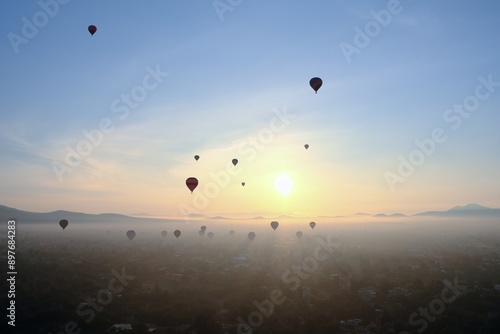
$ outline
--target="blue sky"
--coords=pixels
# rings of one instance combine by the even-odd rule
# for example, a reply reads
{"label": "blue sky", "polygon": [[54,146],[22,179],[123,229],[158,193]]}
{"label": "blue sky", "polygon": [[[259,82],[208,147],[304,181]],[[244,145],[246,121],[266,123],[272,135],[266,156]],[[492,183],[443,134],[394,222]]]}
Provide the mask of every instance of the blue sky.
{"label": "blue sky", "polygon": [[[346,214],[359,211],[412,213],[430,209],[443,209],[471,202],[500,208],[500,183],[499,126],[500,84],[485,86],[484,81],[500,82],[500,39],[499,2],[492,0],[477,3],[470,1],[226,1],[70,1],[66,3],[51,1],[1,2],[0,27],[2,37],[0,139],[1,170],[0,179],[0,203],[32,211],[72,210],[90,212],[148,213],[158,216],[175,216],[186,211],[208,214],[291,213],[307,216]],[[415,141],[430,137],[434,129],[441,129],[444,139],[410,174],[403,176],[398,171],[400,156],[407,160],[417,148]],[[75,167],[67,166],[67,147],[75,149],[88,138],[81,132],[96,130],[104,119],[111,128]],[[277,111],[293,116],[283,128],[253,148],[251,139],[266,134]],[[293,191],[285,198],[275,190],[274,179],[286,173],[293,182]],[[466,118],[454,113],[445,118],[446,110],[465,101],[478,103]],[[215,181],[213,176],[229,173],[227,164],[236,156],[241,161],[227,183]],[[201,182],[195,194],[190,194],[184,183],[188,176],[197,176]],[[147,92],[131,108],[122,101],[122,96]],[[310,77],[321,76],[323,85],[316,95],[308,84]],[[26,36],[26,22],[38,23],[37,32]],[[360,45],[358,31],[369,32],[367,45]],[[391,17],[384,25],[375,20],[373,12]],[[357,47],[357,52],[347,57],[340,46]],[[57,174],[53,166],[66,165],[69,171]],[[86,29],[91,23],[98,27],[94,37]],[[151,71],[164,73],[157,82],[151,76]],[[476,89],[486,98],[474,100]],[[58,13],[45,14],[43,6]],[[141,88],[145,81],[152,89]],[[202,156],[196,163],[194,153]]]}

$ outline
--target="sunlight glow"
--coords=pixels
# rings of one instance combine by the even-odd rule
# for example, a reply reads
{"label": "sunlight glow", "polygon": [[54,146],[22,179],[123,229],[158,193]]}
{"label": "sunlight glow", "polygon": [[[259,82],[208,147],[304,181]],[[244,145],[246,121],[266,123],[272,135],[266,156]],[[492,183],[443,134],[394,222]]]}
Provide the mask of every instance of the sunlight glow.
{"label": "sunlight glow", "polygon": [[292,182],[286,175],[282,175],[277,179],[275,184],[276,188],[281,194],[285,196],[289,193],[290,193],[292,186]]}

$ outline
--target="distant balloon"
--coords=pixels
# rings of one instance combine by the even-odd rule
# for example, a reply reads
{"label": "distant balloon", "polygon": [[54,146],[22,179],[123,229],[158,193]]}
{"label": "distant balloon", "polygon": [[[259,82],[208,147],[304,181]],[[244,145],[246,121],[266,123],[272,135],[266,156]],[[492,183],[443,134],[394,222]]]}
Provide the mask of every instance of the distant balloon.
{"label": "distant balloon", "polygon": [[65,219],[61,220],[60,220],[59,224],[62,228],[64,230],[68,225],[69,224],[67,220]]}
{"label": "distant balloon", "polygon": [[248,238],[251,242],[252,241],[255,239],[256,235],[254,232],[249,232],[248,234]]}
{"label": "distant balloon", "polygon": [[277,221],[272,221],[270,224],[274,231],[275,230],[278,228],[279,224]]}
{"label": "distant balloon", "polygon": [[303,236],[303,233],[300,231],[298,231],[297,230],[296,235],[299,239]]}
{"label": "distant balloon", "polygon": [[88,26],[88,30],[92,36],[93,34],[94,36],[94,34],[97,30],[96,26],[94,25],[90,25]]}
{"label": "distant balloon", "polygon": [[203,231],[204,231],[208,228],[206,226],[202,226],[199,228]]}
{"label": "distant balloon", "polygon": [[322,85],[322,79],[318,78],[319,77],[315,77],[311,79],[309,83],[310,83],[310,85],[316,93],[320,88]]}
{"label": "distant balloon", "polygon": [[130,241],[132,241],[136,235],[136,232],[134,230],[130,230],[126,232],[126,234]]}
{"label": "distant balloon", "polygon": [[205,233],[205,230],[200,230],[199,233],[200,236],[203,237]]}
{"label": "distant balloon", "polygon": [[213,232],[209,232],[207,235],[209,239],[212,239],[214,237],[214,233]]}
{"label": "distant balloon", "polygon": [[181,236],[181,231],[179,230],[175,230],[174,232],[174,236],[177,238],[179,238],[180,234]]}
{"label": "distant balloon", "polygon": [[235,167],[238,163],[238,160],[236,159],[232,159],[232,163]]}
{"label": "distant balloon", "polygon": [[195,190],[198,184],[198,180],[194,177],[189,177],[186,181],[187,188],[188,187],[191,191],[192,194],[194,190]]}
{"label": "distant balloon", "polygon": [[310,222],[309,224],[312,230],[313,229],[314,229],[316,225],[316,223],[314,222]]}
{"label": "distant balloon", "polygon": [[242,182],[242,186],[245,186],[245,182]]}
{"label": "distant balloon", "polygon": [[229,232],[230,236],[234,236],[235,232],[234,230],[230,230]]}
{"label": "distant balloon", "polygon": [[194,158],[197,162],[198,161],[200,157],[198,156],[200,155],[195,155]]}
{"label": "distant balloon", "polygon": [[310,147],[308,146],[310,145],[306,144],[304,146],[306,150]]}
{"label": "distant balloon", "polygon": [[164,239],[167,235],[169,233],[166,231],[162,231],[161,233]]}

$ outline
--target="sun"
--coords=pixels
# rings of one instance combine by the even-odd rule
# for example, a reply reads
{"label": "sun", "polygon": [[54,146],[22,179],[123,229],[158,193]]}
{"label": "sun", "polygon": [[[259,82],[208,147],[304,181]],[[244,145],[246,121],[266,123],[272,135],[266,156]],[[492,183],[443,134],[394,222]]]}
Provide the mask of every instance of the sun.
{"label": "sun", "polygon": [[282,175],[276,180],[275,184],[276,188],[281,194],[285,196],[290,193],[292,186],[292,182],[286,175]]}

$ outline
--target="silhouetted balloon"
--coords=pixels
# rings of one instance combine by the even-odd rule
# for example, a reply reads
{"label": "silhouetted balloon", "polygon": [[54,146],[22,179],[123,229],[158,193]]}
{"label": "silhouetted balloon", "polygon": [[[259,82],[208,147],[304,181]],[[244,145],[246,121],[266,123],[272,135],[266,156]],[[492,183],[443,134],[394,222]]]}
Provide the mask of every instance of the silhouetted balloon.
{"label": "silhouetted balloon", "polygon": [[93,34],[94,36],[94,34],[97,30],[96,26],[92,25],[90,25],[88,26],[88,30],[92,36]]}
{"label": "silhouetted balloon", "polygon": [[214,237],[214,233],[213,232],[209,232],[207,235],[209,239],[212,239]]}
{"label": "silhouetted balloon", "polygon": [[242,186],[245,186],[245,182],[242,182]]}
{"label": "silhouetted balloon", "polygon": [[316,225],[316,223],[314,222],[310,222],[309,224],[312,230],[313,229],[314,229]]}
{"label": "silhouetted balloon", "polygon": [[306,144],[304,146],[306,150],[310,147],[308,146],[310,145]]}
{"label": "silhouetted balloon", "polygon": [[197,162],[200,157],[199,156],[199,155],[195,155],[194,158]]}
{"label": "silhouetted balloon", "polygon": [[137,233],[133,230],[130,230],[126,232],[126,234],[130,241],[132,241],[136,234]]}
{"label": "silhouetted balloon", "polygon": [[252,241],[255,239],[256,235],[254,232],[249,232],[248,234],[248,238],[251,242]]}
{"label": "silhouetted balloon", "polygon": [[277,221],[272,221],[270,224],[274,231],[275,230],[278,228],[279,224]]}
{"label": "silhouetted balloon", "polygon": [[297,230],[296,235],[299,239],[303,236],[303,233],[300,231],[298,231]]}
{"label": "silhouetted balloon", "polygon": [[203,231],[204,231],[208,228],[206,226],[202,226],[199,228]]}
{"label": "silhouetted balloon", "polygon": [[200,230],[199,233],[200,236],[203,237],[205,233],[205,230]]}
{"label": "silhouetted balloon", "polygon": [[229,232],[230,236],[234,236],[235,232],[234,230],[230,230]]}
{"label": "silhouetted balloon", "polygon": [[186,181],[187,188],[188,187],[191,191],[191,193],[195,190],[198,184],[198,180],[194,177],[189,177]]}
{"label": "silhouetted balloon", "polygon": [[166,231],[162,231],[161,233],[164,239],[167,235],[169,233]]}
{"label": "silhouetted balloon", "polygon": [[316,93],[320,88],[322,85],[322,79],[318,78],[319,77],[315,77],[311,79],[309,83],[310,83],[310,85]]}
{"label": "silhouetted balloon", "polygon": [[236,159],[232,159],[232,162],[235,167],[238,163],[238,160]]}
{"label": "silhouetted balloon", "polygon": [[179,230],[175,230],[174,232],[174,236],[177,238],[179,238],[180,234],[181,236],[181,231]]}
{"label": "silhouetted balloon", "polygon": [[64,230],[68,225],[69,224],[67,220],[65,219],[61,220],[60,220],[59,224],[62,228]]}

